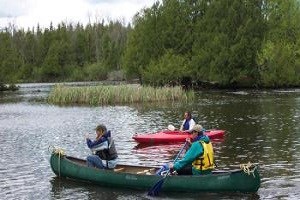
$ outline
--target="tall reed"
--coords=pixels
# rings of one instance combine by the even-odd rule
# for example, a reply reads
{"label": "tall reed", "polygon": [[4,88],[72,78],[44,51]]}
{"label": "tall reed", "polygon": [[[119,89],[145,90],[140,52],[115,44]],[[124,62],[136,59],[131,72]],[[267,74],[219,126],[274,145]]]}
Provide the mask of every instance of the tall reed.
{"label": "tall reed", "polygon": [[116,104],[146,102],[169,101],[187,101],[193,100],[195,95],[193,91],[186,92],[180,86],[174,87],[168,87],[154,88],[149,86],[127,85],[110,85],[88,86],[69,86],[58,84],[53,87],[48,97],[48,101],[49,103],[65,105],[72,104],[97,105]]}

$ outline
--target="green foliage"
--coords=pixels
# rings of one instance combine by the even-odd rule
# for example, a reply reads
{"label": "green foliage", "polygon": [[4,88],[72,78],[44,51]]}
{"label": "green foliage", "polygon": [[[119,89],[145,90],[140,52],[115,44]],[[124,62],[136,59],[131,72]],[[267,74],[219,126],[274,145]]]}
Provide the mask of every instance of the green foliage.
{"label": "green foliage", "polygon": [[74,28],[72,24],[67,25],[64,23],[58,24],[56,29],[50,23],[50,27],[43,30],[38,27],[34,29],[26,31],[22,30],[8,29],[0,32],[0,73],[1,71],[0,81],[5,82],[20,81],[18,82],[36,81],[47,82],[73,80],[102,80],[107,77],[107,72],[121,69],[121,56],[125,47],[127,35],[127,28],[122,26],[121,22],[110,22],[107,26],[102,23],[90,24],[84,27],[78,23]]}
{"label": "green foliage", "polygon": [[86,76],[85,80],[91,80],[89,81],[96,80],[105,80],[107,77],[108,70],[107,70],[106,66],[100,63],[93,63],[95,64],[87,65],[85,68],[84,73],[88,76]]}
{"label": "green foliage", "polygon": [[264,44],[265,45],[261,54],[259,58],[262,63],[260,70],[261,78],[261,84],[267,87],[287,87],[295,85],[300,84],[300,76],[299,78],[300,70],[300,58],[299,49],[297,50],[294,45],[288,44],[284,44],[277,42],[275,43],[269,42]]}
{"label": "green foliage", "polygon": [[[267,86],[263,80],[267,80],[267,74],[261,73],[261,53],[266,45],[264,41],[287,40],[297,44],[299,39],[299,1],[278,1],[248,0],[244,1],[236,0],[226,0],[180,1],[164,0],[161,4],[157,2],[150,8],[142,10],[136,17],[133,30],[129,34],[129,38],[124,57],[124,66],[128,75],[133,75],[146,83],[161,85],[176,82],[181,78],[176,75],[170,78],[166,76],[171,61],[166,62],[167,59],[174,59],[173,55],[168,57],[166,51],[185,58],[187,65],[181,66],[194,81],[202,81],[217,82],[224,86],[244,86],[248,87]],[[277,70],[288,70],[282,74],[287,73],[293,77],[284,82],[285,85],[300,85],[295,74],[299,71],[297,57],[288,53],[290,49],[295,52],[299,52],[297,48],[286,41],[276,47],[285,52],[278,57],[274,51],[268,55],[275,59],[286,55],[285,61],[292,67],[277,68]],[[284,84],[277,82],[276,87]]]}
{"label": "green foliage", "polygon": [[168,51],[159,60],[151,62],[147,68],[143,71],[143,83],[152,85],[156,86],[173,85],[180,85],[180,82],[183,77],[188,76],[191,74],[188,70],[188,59],[187,59],[180,55],[175,55],[172,51]]}
{"label": "green foliage", "polygon": [[142,72],[148,65],[152,60],[156,60],[163,52],[162,43],[159,36],[161,24],[160,20],[159,3],[156,3],[150,8],[142,10],[140,14],[135,17],[134,24],[134,29],[131,31],[129,33],[128,41],[124,55],[123,62],[124,65],[123,68],[128,78],[139,78],[141,81],[141,76]]}
{"label": "green foliage", "polygon": [[123,70],[127,78],[138,78],[142,84],[161,85],[179,83],[186,78],[195,82],[207,81],[217,83],[222,86],[273,87],[299,86],[300,18],[299,0],[284,1],[280,0],[200,0],[164,0],[155,2],[151,7],[142,9],[134,16],[133,24],[126,27],[121,23],[111,21],[107,24],[102,23],[87,24],[86,26],[61,23],[54,27],[51,23],[49,28],[42,30],[38,27],[31,30],[15,30],[13,25],[0,32],[0,82],[33,81],[43,81],[102,80],[107,78],[110,72]]}
{"label": "green foliage", "polygon": [[245,77],[249,77],[254,79],[258,77],[257,65],[255,61],[257,51],[259,51],[264,32],[263,23],[263,17],[260,11],[260,4],[256,3],[253,1],[239,1],[226,0],[222,1],[217,1],[211,4],[202,19],[197,22],[196,30],[199,35],[199,39],[195,40],[193,48],[193,58],[192,62],[198,78],[210,81],[216,81],[221,84],[226,85],[238,82]]}
{"label": "green foliage", "polygon": [[105,80],[107,79],[107,75],[109,71],[105,65],[101,63],[94,63],[92,64],[88,64],[83,67],[74,67],[70,66],[69,69],[69,79],[66,80],[75,81],[90,81]]}
{"label": "green foliage", "polygon": [[258,54],[257,61],[259,63],[260,69],[261,85],[265,87],[278,87],[299,86],[300,82],[300,33],[300,15],[299,2],[295,1],[272,1],[267,4],[265,9],[269,11],[267,16],[268,18],[268,32],[262,46],[262,51]]}

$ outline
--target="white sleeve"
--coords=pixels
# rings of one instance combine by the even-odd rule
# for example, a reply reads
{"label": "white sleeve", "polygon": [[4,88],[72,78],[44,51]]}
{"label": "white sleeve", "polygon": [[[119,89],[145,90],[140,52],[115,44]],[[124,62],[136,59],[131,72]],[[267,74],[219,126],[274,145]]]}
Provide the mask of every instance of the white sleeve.
{"label": "white sleeve", "polygon": [[192,118],[189,123],[189,131],[191,131],[195,124],[196,124],[194,120]]}
{"label": "white sleeve", "polygon": [[93,151],[97,151],[101,150],[108,149],[108,143],[109,142],[105,141],[96,146],[91,149]]}

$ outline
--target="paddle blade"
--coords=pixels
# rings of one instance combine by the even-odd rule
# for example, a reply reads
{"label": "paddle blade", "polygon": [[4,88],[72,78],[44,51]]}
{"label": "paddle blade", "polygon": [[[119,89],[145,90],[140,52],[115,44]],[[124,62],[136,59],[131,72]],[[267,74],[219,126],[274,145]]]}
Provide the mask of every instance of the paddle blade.
{"label": "paddle blade", "polygon": [[165,178],[163,178],[157,182],[148,192],[148,195],[151,196],[157,196],[159,193],[161,189],[164,182]]}
{"label": "paddle blade", "polygon": [[173,131],[175,131],[175,127],[172,125],[168,125],[168,130]]}

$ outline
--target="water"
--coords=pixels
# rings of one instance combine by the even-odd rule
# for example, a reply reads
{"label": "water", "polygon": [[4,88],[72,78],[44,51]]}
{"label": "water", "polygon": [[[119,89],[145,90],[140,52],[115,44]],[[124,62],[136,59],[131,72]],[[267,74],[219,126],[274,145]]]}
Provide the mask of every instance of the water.
{"label": "water", "polygon": [[216,164],[223,169],[232,169],[241,163],[253,162],[259,164],[262,181],[261,187],[256,194],[225,193],[203,193],[199,194],[183,193],[162,193],[159,199],[210,199],[300,199],[300,89],[259,91],[206,91],[197,93],[197,101],[186,104],[179,102],[173,103],[141,104],[117,106],[101,106],[97,107],[79,106],[57,106],[47,104],[44,100],[47,96],[53,84],[22,84],[19,91],[0,93],[0,188],[0,199],[129,199],[153,199],[146,195],[147,191],[137,191],[100,187],[87,183],[83,183],[57,178],[51,170],[49,163],[50,153],[47,149],[52,145],[64,149],[68,155],[85,158],[90,152],[85,143],[84,136],[87,133],[93,134],[94,127],[100,123],[106,124],[113,134],[121,163],[160,166],[164,163],[173,160],[181,146],[180,144],[152,146],[141,146],[131,139],[133,134],[138,132],[153,132],[166,128],[170,124],[179,127],[185,110],[191,110],[195,119],[207,129],[211,128],[226,129],[226,134],[223,140],[214,141]]}

